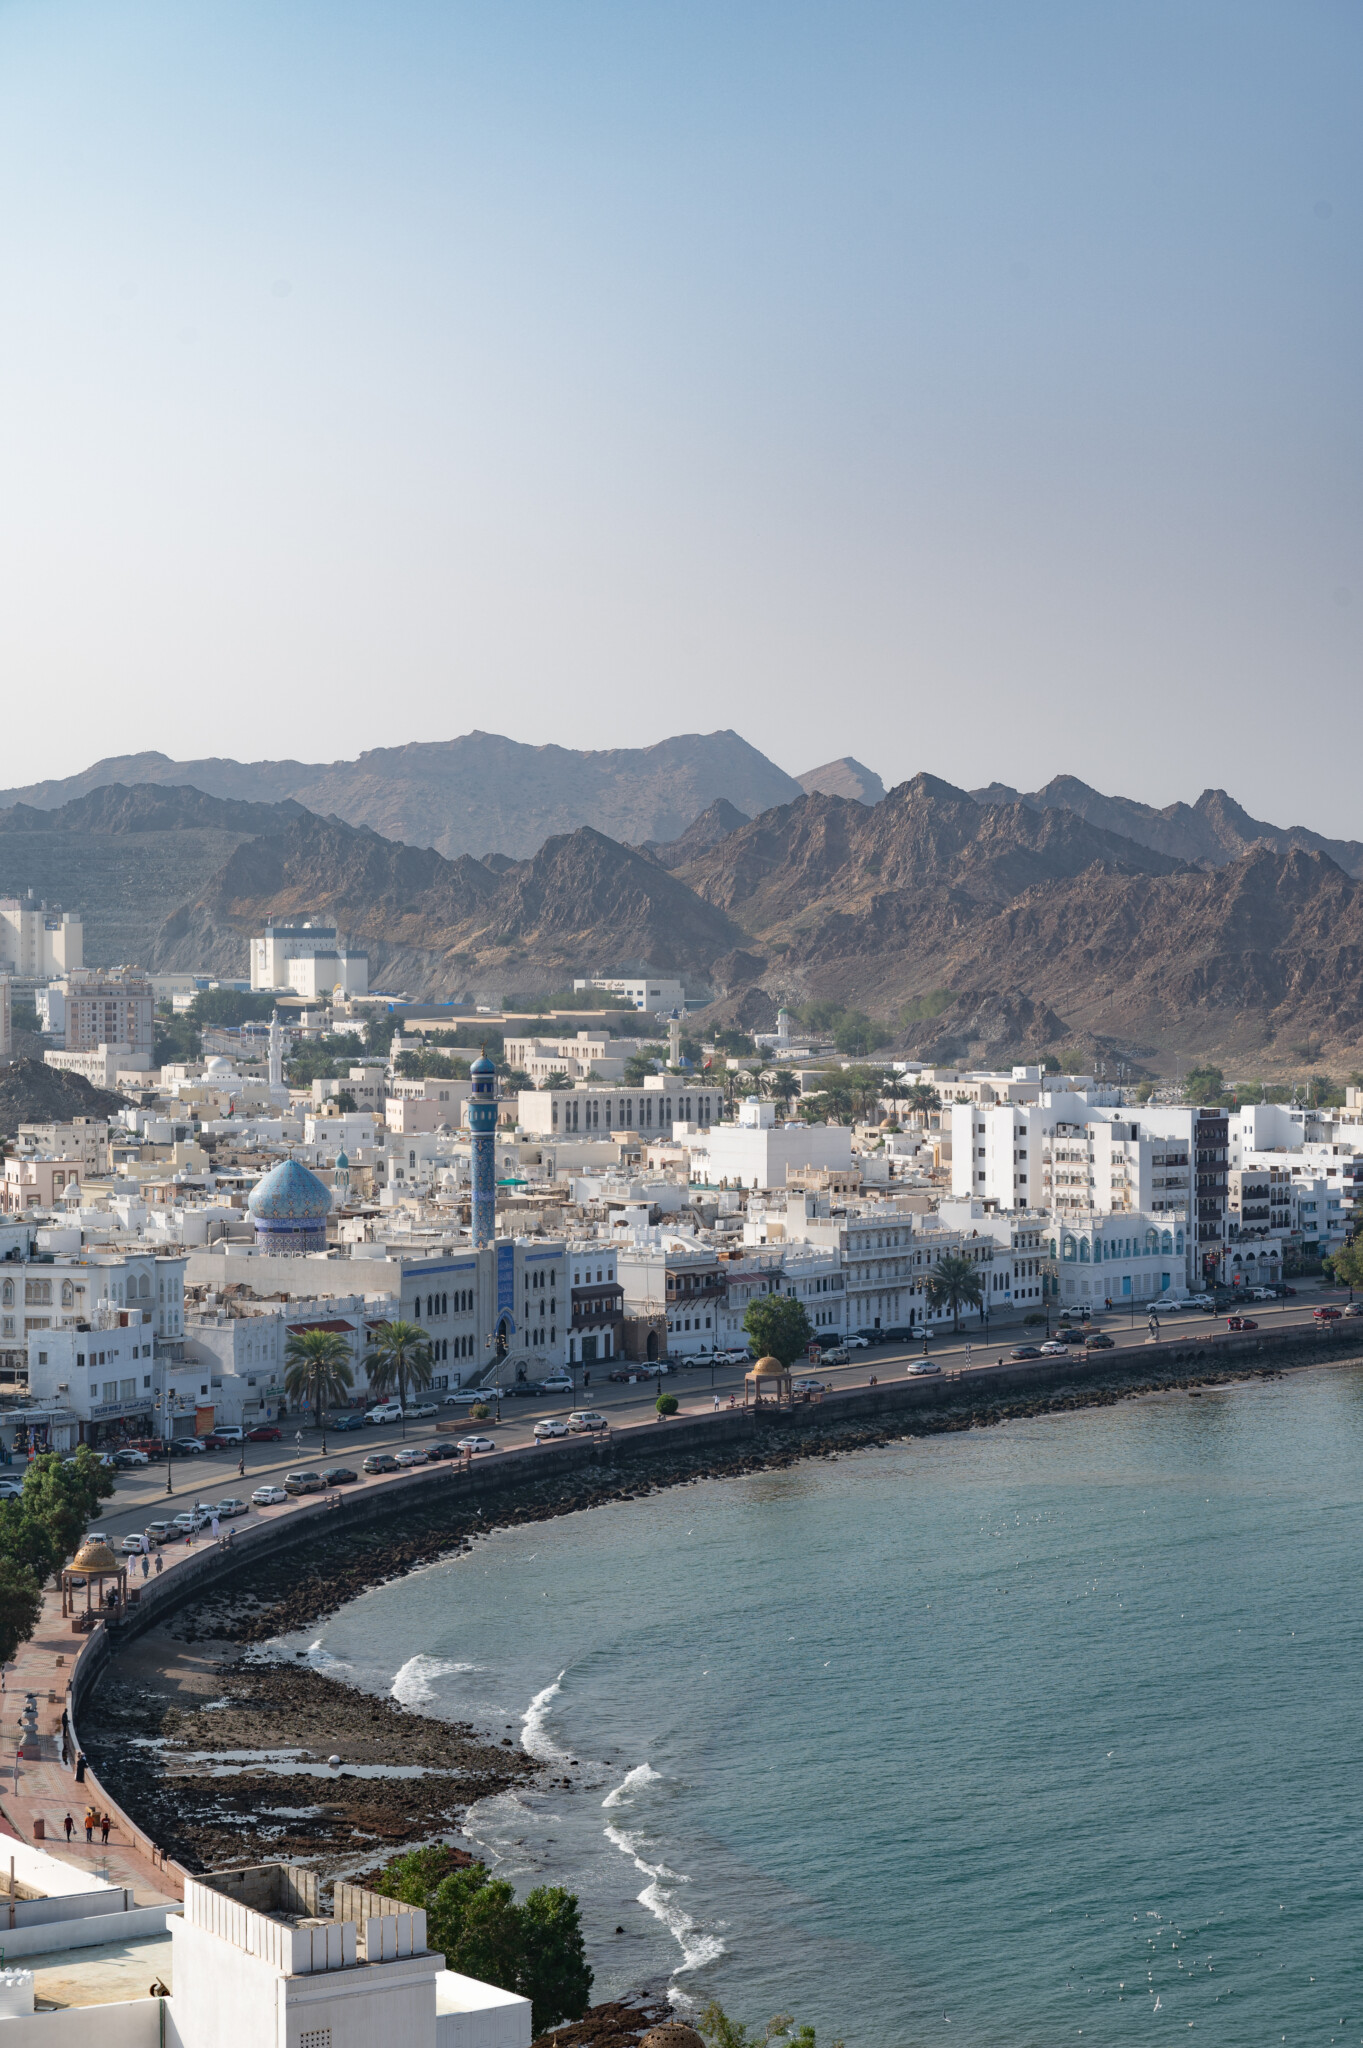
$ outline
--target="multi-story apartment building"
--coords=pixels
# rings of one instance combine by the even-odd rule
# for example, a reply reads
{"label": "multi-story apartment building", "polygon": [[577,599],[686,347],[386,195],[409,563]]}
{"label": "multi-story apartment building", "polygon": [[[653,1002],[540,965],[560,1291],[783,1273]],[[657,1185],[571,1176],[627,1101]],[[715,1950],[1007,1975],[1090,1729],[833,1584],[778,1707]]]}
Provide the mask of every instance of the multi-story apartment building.
{"label": "multi-story apartment building", "polygon": [[617,1248],[598,1240],[573,1240],[568,1247],[571,1315],[568,1338],[568,1360],[570,1367],[579,1364],[588,1368],[623,1355],[624,1290],[616,1266]]}
{"label": "multi-story apartment building", "polygon": [[726,1254],[727,1290],[717,1321],[717,1344],[719,1349],[741,1349],[749,1344],[743,1321],[751,1303],[764,1295],[779,1293],[798,1299],[804,1307],[814,1335],[826,1344],[840,1340],[847,1332],[845,1291],[839,1251],[798,1240],[782,1245],[752,1246]]}
{"label": "multi-story apartment building", "polygon": [[[65,988],[65,1055],[93,1054],[106,1047],[118,1053],[120,1066],[133,1070],[148,1071],[152,1064],[154,1033],[154,994],[149,980],[131,970],[116,970],[104,975],[91,973],[69,976]],[[53,1065],[61,1061],[62,1054],[47,1056]]]}
{"label": "multi-story apartment building", "polygon": [[17,1133],[17,1150],[20,1156],[44,1156],[78,1160],[86,1178],[107,1168],[110,1127],[107,1119],[77,1118],[69,1122],[21,1123]]}
{"label": "multi-story apartment building", "polygon": [[503,1051],[509,1067],[524,1072],[538,1089],[556,1074],[574,1080],[594,1078],[605,1083],[622,1083],[627,1059],[638,1050],[638,1041],[613,1038],[609,1033],[580,1031],[572,1038],[506,1037]]}
{"label": "multi-story apartment building", "polygon": [[714,1351],[718,1342],[719,1316],[727,1291],[727,1270],[714,1247],[700,1242],[690,1243],[662,1232],[642,1233],[618,1250],[617,1267],[626,1315],[654,1318],[661,1312],[666,1318],[667,1349],[669,1356],[704,1356]]}
{"label": "multi-story apartment building", "polygon": [[926,1287],[935,1265],[947,1254],[968,1259],[977,1269],[985,1303],[999,1305],[1011,1295],[1011,1253],[976,1223],[964,1228],[948,1228],[937,1214],[911,1212],[893,1203],[849,1203],[845,1209],[820,1214],[814,1197],[788,1198],[783,1230],[787,1240],[800,1240],[838,1252],[845,1299],[845,1329],[849,1335],[938,1327],[949,1312],[932,1309]]}
{"label": "multi-story apartment building", "polygon": [[83,924],[81,915],[35,902],[31,894],[25,898],[0,898],[0,971],[22,980],[41,981],[54,980],[81,968],[83,964]]}
{"label": "multi-story apartment building", "polygon": [[4,1178],[0,1195],[5,1213],[15,1215],[29,1209],[48,1209],[78,1193],[81,1179],[81,1165],[78,1159],[16,1155],[8,1156],[3,1162]]}
{"label": "multi-story apartment building", "polygon": [[[1197,1242],[1183,1218],[1094,1210],[1053,1218],[1046,1249],[1055,1266],[1057,1291],[1062,1309],[1101,1303],[1118,1307],[1152,1302],[1167,1293],[1180,1294],[1188,1284]],[[1191,1277],[1200,1282],[1202,1273],[1194,1271]]]}

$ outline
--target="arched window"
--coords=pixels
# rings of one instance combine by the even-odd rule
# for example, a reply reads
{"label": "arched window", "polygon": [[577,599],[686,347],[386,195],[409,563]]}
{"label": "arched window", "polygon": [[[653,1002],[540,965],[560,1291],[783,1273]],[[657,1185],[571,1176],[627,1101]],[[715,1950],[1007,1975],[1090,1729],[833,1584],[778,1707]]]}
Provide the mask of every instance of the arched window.
{"label": "arched window", "polygon": [[1148,1228],[1145,1234],[1145,1248],[1148,1255],[1157,1252],[1159,1248],[1159,1237],[1157,1231],[1153,1228]]}
{"label": "arched window", "polygon": [[1073,1261],[1076,1257],[1076,1247],[1075,1240],[1072,1235],[1066,1234],[1062,1242],[1062,1258],[1067,1261]]}
{"label": "arched window", "polygon": [[1048,1256],[1053,1259],[1057,1257],[1057,1246],[1055,1238],[1049,1238],[1047,1242]]}
{"label": "arched window", "polygon": [[1160,1249],[1166,1255],[1173,1252],[1173,1237],[1170,1231],[1166,1230],[1161,1233],[1160,1244]]}
{"label": "arched window", "polygon": [[1182,1254],[1185,1249],[1183,1229],[1179,1229],[1176,1234],[1176,1250],[1178,1254]]}
{"label": "arched window", "polygon": [[145,1299],[150,1298],[150,1280],[147,1274],[143,1273],[140,1277],[138,1290],[140,1298]]}
{"label": "arched window", "polygon": [[1079,1259],[1081,1263],[1088,1263],[1090,1260],[1090,1243],[1088,1239],[1084,1238],[1079,1241]]}
{"label": "arched window", "polygon": [[63,1280],[61,1288],[61,1306],[68,1309],[74,1304],[74,1290],[73,1283],[68,1280]]}
{"label": "arched window", "polygon": [[15,1299],[15,1291],[13,1279],[6,1279],[3,1284],[3,1305],[12,1306]]}

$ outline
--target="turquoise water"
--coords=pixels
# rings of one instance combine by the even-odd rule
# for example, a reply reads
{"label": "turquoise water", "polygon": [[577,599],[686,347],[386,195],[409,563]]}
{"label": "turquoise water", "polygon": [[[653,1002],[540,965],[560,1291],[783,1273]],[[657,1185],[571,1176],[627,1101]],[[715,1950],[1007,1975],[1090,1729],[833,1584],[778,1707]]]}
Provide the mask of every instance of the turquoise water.
{"label": "turquoise water", "polygon": [[1361,2041],[1359,1658],[1363,1629],[1363,1368],[1348,1366],[1204,1395],[1166,1397],[809,1463],[784,1472],[698,1485],[491,1537],[465,1556],[364,1596],[311,1638],[318,1661],[410,1704],[509,1733],[574,1782],[476,1808],[473,1830],[517,1882],[563,1881],[581,1892],[600,1994],[649,1983],[752,2019],[789,2009],[855,2048],[1046,2048],[1195,2035],[1204,2046]]}

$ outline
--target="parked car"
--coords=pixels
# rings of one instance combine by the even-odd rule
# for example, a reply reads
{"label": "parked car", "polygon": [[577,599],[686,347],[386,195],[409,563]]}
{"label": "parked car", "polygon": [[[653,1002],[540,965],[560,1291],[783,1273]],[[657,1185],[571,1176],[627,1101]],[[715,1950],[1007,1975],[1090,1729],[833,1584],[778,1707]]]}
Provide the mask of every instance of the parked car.
{"label": "parked car", "polygon": [[570,1395],[575,1391],[573,1381],[569,1376],[551,1375],[540,1382],[539,1392],[546,1394],[555,1394],[566,1393]]}
{"label": "parked car", "polygon": [[363,1460],[362,1469],[366,1474],[391,1473],[400,1470],[396,1458],[389,1452],[377,1452],[369,1455]]}
{"label": "parked car", "polygon": [[1363,1302],[1353,1300],[1342,1309],[1341,1313],[1344,1318],[1354,1318],[1363,1317]]}
{"label": "parked car", "polygon": [[329,1418],[326,1427],[334,1433],[360,1432],[364,1426],[364,1417],[357,1411],[345,1411]]}
{"label": "parked car", "polygon": [[1084,1337],[1082,1330],[1074,1328],[1059,1328],[1056,1333],[1053,1341],[1065,1346],[1079,1345],[1083,1343]]}
{"label": "parked car", "polygon": [[385,1402],[366,1412],[364,1420],[370,1424],[383,1425],[400,1422],[404,1416],[401,1404],[397,1402]]}
{"label": "parked car", "polygon": [[917,1359],[909,1364],[906,1370],[908,1376],[924,1376],[939,1375],[942,1371],[940,1365],[933,1361],[926,1359]]}
{"label": "parked car", "polygon": [[274,1425],[261,1425],[251,1429],[247,1434],[247,1441],[254,1442],[282,1442],[282,1431]]}
{"label": "parked car", "polygon": [[643,1370],[642,1366],[631,1366],[625,1367],[618,1367],[607,1374],[608,1381],[618,1383],[626,1383],[637,1379],[641,1374]]}
{"label": "parked car", "polygon": [[1022,1344],[1012,1348],[1008,1356],[1011,1361],[1025,1361],[1037,1359],[1042,1355],[1040,1347],[1029,1344]]}
{"label": "parked car", "polygon": [[176,1515],[173,1519],[171,1526],[173,1532],[178,1532],[182,1535],[196,1532],[204,1526],[208,1519],[208,1515],[188,1509]]}
{"label": "parked car", "polygon": [[225,1519],[231,1519],[247,1514],[249,1510],[249,1503],[239,1497],[229,1497],[216,1503],[218,1516]]}
{"label": "parked car", "polygon": [[462,1387],[444,1396],[444,1406],[460,1406],[471,1405],[487,1398],[487,1394],[479,1389],[467,1387]]}
{"label": "parked car", "polygon": [[133,1469],[146,1466],[149,1462],[148,1454],[131,1446],[123,1446],[113,1454],[113,1463],[121,1469]]}
{"label": "parked car", "polygon": [[457,1458],[459,1454],[457,1445],[447,1438],[428,1446],[428,1457],[431,1462],[438,1462]]}
{"label": "parked car", "polygon": [[486,1436],[470,1435],[459,1440],[458,1450],[473,1454],[494,1452],[496,1448],[495,1442]]}
{"label": "parked car", "polygon": [[428,1453],[423,1447],[405,1447],[395,1453],[395,1461],[399,1468],[407,1469],[428,1463]]}
{"label": "parked car", "polygon": [[1046,1340],[1040,1347],[1040,1355],[1044,1357],[1054,1357],[1067,1355],[1068,1349],[1067,1343],[1057,1338]]}
{"label": "parked car", "polygon": [[850,1363],[850,1351],[846,1345],[840,1343],[826,1351],[824,1355],[824,1364],[829,1366]]}
{"label": "parked car", "polygon": [[1249,1291],[1247,1298],[1257,1302],[1267,1302],[1275,1299],[1274,1290],[1269,1286],[1257,1286]]}
{"label": "parked car", "polygon": [[225,1444],[238,1445],[244,1441],[244,1429],[239,1425],[216,1425],[211,1434]]}
{"label": "parked car", "polygon": [[262,1485],[254,1490],[251,1496],[252,1504],[259,1506],[283,1504],[289,1497],[281,1486],[270,1485]]}
{"label": "parked car", "polygon": [[313,1471],[297,1471],[286,1474],[283,1484],[286,1495],[300,1495],[325,1491],[325,1484],[320,1474]]}
{"label": "parked car", "polygon": [[17,1500],[22,1497],[23,1489],[22,1482],[16,1478],[6,1477],[0,1480],[0,1500]]}
{"label": "parked car", "polygon": [[230,1438],[215,1430],[199,1440],[206,1450],[221,1450],[229,1447],[236,1448],[240,1442],[240,1438]]}
{"label": "parked car", "polygon": [[437,1405],[432,1402],[426,1402],[408,1409],[408,1418],[422,1420],[435,1418],[438,1413]]}
{"label": "parked car", "polygon": [[1321,1306],[1313,1309],[1313,1321],[1320,1323],[1332,1322],[1341,1318],[1342,1312],[1339,1308],[1332,1306]]}
{"label": "parked car", "polygon": [[871,1340],[866,1336],[859,1334],[854,1334],[845,1338],[844,1346],[847,1350],[869,1348]]}
{"label": "parked car", "polygon": [[555,1419],[537,1421],[534,1427],[533,1434],[536,1441],[541,1441],[552,1438],[565,1437],[569,1434],[568,1423]]}
{"label": "parked car", "polygon": [[343,1465],[326,1468],[321,1475],[324,1484],[333,1487],[357,1483],[358,1475],[354,1469]]}
{"label": "parked car", "polygon": [[186,1437],[171,1439],[170,1448],[172,1456],[197,1456],[206,1454],[206,1445],[203,1439],[195,1437]]}
{"label": "parked car", "polygon": [[120,1546],[123,1553],[130,1555],[142,1553],[143,1543],[141,1533],[129,1533],[122,1538]]}
{"label": "parked car", "polygon": [[1238,1314],[1227,1317],[1227,1326],[1230,1331],[1244,1332],[1257,1330],[1258,1326],[1257,1320]]}
{"label": "parked car", "polygon": [[144,1532],[153,1545],[158,1545],[167,1540],[171,1533],[171,1525],[168,1521],[159,1519],[148,1523]]}
{"label": "parked car", "polygon": [[1115,1348],[1115,1343],[1112,1337],[1104,1333],[1094,1331],[1084,1341],[1085,1350],[1095,1350],[1111,1348]]}
{"label": "parked car", "polygon": [[567,1417],[567,1429],[573,1433],[593,1433],[608,1429],[609,1425],[605,1416],[594,1410],[574,1410]]}
{"label": "parked car", "polygon": [[810,1398],[821,1395],[828,1390],[824,1382],[814,1377],[801,1377],[792,1381],[792,1394]]}

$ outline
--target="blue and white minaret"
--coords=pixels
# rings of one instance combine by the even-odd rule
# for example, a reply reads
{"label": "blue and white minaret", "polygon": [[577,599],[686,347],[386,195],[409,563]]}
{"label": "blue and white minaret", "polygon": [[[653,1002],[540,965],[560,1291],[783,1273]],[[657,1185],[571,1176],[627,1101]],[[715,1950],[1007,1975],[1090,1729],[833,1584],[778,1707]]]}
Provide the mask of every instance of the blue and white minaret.
{"label": "blue and white minaret", "polygon": [[484,1054],[472,1064],[469,1118],[472,1140],[472,1243],[477,1248],[492,1246],[495,1240],[496,1166],[495,1161],[495,1135],[497,1120],[497,1081],[495,1063]]}

